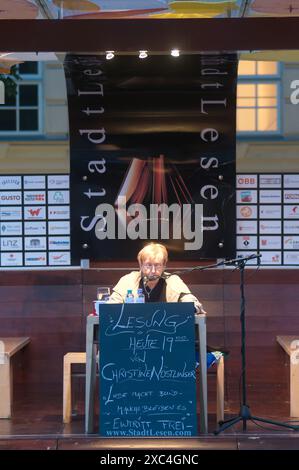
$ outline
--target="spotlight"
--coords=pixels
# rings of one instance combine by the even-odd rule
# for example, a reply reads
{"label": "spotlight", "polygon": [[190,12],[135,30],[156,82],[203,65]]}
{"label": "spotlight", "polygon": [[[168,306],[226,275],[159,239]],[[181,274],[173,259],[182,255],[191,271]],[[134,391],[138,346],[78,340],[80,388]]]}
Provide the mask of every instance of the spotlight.
{"label": "spotlight", "polygon": [[109,60],[113,59],[115,55],[114,52],[115,51],[106,51],[106,59]]}
{"label": "spotlight", "polygon": [[180,51],[178,49],[175,49],[171,50],[171,56],[175,57],[179,57],[180,55]]}
{"label": "spotlight", "polygon": [[142,59],[147,58],[148,56],[148,54],[146,50],[140,50],[139,53],[139,58]]}

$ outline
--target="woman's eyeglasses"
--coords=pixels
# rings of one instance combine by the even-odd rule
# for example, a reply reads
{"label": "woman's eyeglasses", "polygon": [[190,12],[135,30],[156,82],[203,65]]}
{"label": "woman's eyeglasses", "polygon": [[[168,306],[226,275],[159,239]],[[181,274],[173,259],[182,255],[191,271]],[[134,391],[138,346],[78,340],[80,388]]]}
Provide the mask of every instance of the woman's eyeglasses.
{"label": "woman's eyeglasses", "polygon": [[147,263],[142,265],[144,266],[143,267],[147,269],[155,268],[156,269],[160,269],[164,267],[164,265],[159,263],[155,264],[151,264]]}

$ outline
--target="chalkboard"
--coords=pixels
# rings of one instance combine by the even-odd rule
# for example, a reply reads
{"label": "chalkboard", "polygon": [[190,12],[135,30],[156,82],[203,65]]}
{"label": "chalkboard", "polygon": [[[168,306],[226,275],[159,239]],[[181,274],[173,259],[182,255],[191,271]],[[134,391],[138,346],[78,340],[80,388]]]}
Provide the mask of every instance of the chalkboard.
{"label": "chalkboard", "polygon": [[101,436],[112,437],[188,437],[197,435],[196,402],[195,347],[194,307],[193,303],[148,303],[146,304],[111,304],[101,305],[99,324],[100,328],[99,342],[100,350],[100,416],[99,431]]}

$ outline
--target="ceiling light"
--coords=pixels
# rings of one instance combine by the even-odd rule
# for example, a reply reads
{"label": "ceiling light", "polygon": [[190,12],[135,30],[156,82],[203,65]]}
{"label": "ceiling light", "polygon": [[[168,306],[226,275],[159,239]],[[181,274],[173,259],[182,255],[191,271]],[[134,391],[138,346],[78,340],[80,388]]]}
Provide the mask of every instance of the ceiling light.
{"label": "ceiling light", "polygon": [[171,56],[175,57],[179,57],[180,55],[180,51],[178,49],[175,49],[171,50]]}
{"label": "ceiling light", "polygon": [[106,59],[109,60],[113,59],[115,55],[114,52],[115,51],[106,51]]}
{"label": "ceiling light", "polygon": [[140,50],[139,53],[139,58],[142,59],[147,58],[148,56],[148,54],[146,50]]}

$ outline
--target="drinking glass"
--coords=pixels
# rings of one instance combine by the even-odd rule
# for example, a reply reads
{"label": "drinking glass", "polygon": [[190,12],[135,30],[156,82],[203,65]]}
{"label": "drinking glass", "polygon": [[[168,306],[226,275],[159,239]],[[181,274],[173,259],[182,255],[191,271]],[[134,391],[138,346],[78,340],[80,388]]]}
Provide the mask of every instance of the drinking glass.
{"label": "drinking glass", "polygon": [[107,302],[109,300],[110,292],[110,288],[108,287],[98,287],[97,290],[97,299],[98,301]]}

